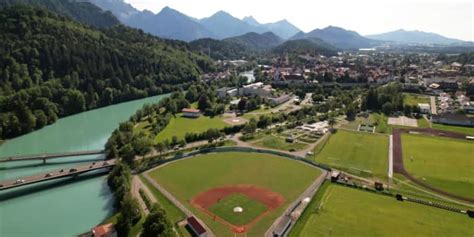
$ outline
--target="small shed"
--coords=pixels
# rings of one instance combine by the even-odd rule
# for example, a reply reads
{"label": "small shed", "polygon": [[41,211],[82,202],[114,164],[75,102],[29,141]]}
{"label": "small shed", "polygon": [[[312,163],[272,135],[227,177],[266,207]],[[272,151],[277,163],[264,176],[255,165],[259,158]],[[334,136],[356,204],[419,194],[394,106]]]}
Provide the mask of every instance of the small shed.
{"label": "small shed", "polygon": [[194,235],[200,237],[207,237],[207,232],[206,230],[197,219],[193,216],[187,218],[187,222],[189,227],[193,232]]}
{"label": "small shed", "polygon": [[182,110],[183,116],[184,117],[193,118],[197,118],[201,116],[201,111],[198,109],[186,108]]}

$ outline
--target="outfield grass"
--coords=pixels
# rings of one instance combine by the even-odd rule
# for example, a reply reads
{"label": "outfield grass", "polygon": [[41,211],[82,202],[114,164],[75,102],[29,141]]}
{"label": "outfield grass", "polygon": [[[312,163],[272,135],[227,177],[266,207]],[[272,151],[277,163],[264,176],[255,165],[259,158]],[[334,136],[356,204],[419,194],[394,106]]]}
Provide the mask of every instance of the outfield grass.
{"label": "outfield grass", "polygon": [[[250,198],[245,195],[241,194],[235,194],[227,197],[221,200],[207,209],[219,217],[227,221],[232,224],[239,226],[245,225],[249,223],[268,209],[264,204],[256,200]],[[243,207],[243,212],[240,213],[236,213],[232,210],[236,207]]]}
{"label": "outfield grass", "polygon": [[323,163],[348,172],[363,176],[372,173],[373,176],[378,178],[385,179],[387,174],[388,164],[388,136],[377,134],[358,132],[354,132],[342,130],[338,130],[337,133],[331,135],[331,136],[319,153],[315,155],[317,162]]}
{"label": "outfield grass", "polygon": [[433,123],[432,126],[432,128],[442,130],[455,132],[462,133],[468,135],[474,136],[474,127],[453,126],[449,125],[439,124]]}
{"label": "outfield grass", "polygon": [[166,128],[160,132],[157,136],[155,140],[158,142],[167,139],[171,142],[172,137],[175,136],[179,139],[183,139],[186,133],[199,133],[204,132],[211,128],[221,129],[229,125],[222,120],[222,117],[218,116],[212,118],[206,116],[202,116],[198,118],[189,118],[181,117],[181,114],[177,114],[176,117],[172,118]]}
{"label": "outfield grass", "polygon": [[318,204],[310,204],[311,209],[304,213],[310,216],[301,220],[306,222],[299,225],[305,226],[299,229],[300,233],[292,232],[290,236],[301,236],[305,237],[322,236],[442,236],[472,236],[474,233],[474,222],[466,215],[456,213],[436,208],[414,203],[397,201],[394,197],[385,196],[351,188],[330,184],[325,191],[322,198],[312,200]]}
{"label": "outfield grass", "polygon": [[430,104],[430,97],[425,95],[414,94],[408,93],[404,93],[404,105],[416,106],[420,103]]}
{"label": "outfield grass", "polygon": [[229,152],[227,153],[213,153],[168,164],[151,172],[150,176],[158,182],[211,227],[217,236],[231,236],[233,234],[229,228],[215,221],[209,216],[200,211],[190,204],[190,200],[197,195],[210,189],[225,186],[243,184],[247,184],[254,185],[271,190],[285,197],[285,202],[278,208],[266,215],[254,226],[248,231],[248,236],[262,236],[272,223],[287,207],[292,202],[321,174],[321,171],[302,163],[266,154],[254,153]]}
{"label": "outfield grass", "polygon": [[421,180],[433,186],[451,193],[470,198],[474,197],[474,142],[470,141],[464,140],[409,134],[402,134],[403,159],[406,170],[411,174]]}
{"label": "outfield grass", "polygon": [[289,151],[290,149],[294,149],[295,151],[302,150],[308,147],[308,144],[299,142],[292,143],[286,142],[284,138],[279,137],[270,134],[270,135],[263,136],[261,139],[254,142],[252,144],[259,147],[274,149],[279,150]]}

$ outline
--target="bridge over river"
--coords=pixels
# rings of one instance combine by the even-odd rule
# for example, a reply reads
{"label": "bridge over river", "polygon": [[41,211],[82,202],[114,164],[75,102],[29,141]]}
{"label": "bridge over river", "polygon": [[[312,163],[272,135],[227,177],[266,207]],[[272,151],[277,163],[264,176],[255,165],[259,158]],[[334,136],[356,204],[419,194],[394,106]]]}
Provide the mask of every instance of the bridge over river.
{"label": "bridge over river", "polygon": [[13,162],[27,161],[38,160],[42,160],[44,164],[48,159],[55,159],[69,157],[79,156],[96,155],[106,154],[104,150],[91,150],[89,151],[81,151],[71,152],[55,153],[51,153],[37,154],[21,156],[13,156],[2,158],[0,158],[0,163]]}
{"label": "bridge over river", "polygon": [[97,170],[104,169],[109,169],[116,164],[116,159],[111,159],[113,160],[100,161],[67,169],[63,169],[52,172],[41,174],[34,175],[26,177],[22,177],[16,180],[12,180],[0,181],[0,191],[18,187],[51,180],[67,177],[72,176],[70,177],[75,177],[81,174]]}

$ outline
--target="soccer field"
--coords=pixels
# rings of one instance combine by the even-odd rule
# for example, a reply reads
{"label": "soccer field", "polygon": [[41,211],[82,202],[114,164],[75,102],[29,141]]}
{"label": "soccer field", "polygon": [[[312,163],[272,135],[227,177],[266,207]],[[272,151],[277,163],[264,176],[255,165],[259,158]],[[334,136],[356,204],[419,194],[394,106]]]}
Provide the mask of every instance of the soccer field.
{"label": "soccer field", "polygon": [[[150,172],[149,175],[171,193],[211,228],[217,236],[230,236],[234,235],[229,227],[215,220],[210,216],[192,204],[191,201],[202,193],[219,188],[240,185],[253,186],[272,191],[276,194],[281,195],[284,199],[282,204],[266,214],[248,230],[247,236],[262,236],[278,216],[321,174],[320,170],[299,162],[271,155],[257,153],[228,152],[224,153],[212,153],[168,164]],[[222,199],[222,205],[215,206],[211,205],[207,210],[216,212],[228,221],[238,225],[239,218],[229,217],[230,213],[224,210],[226,205],[235,205],[235,199],[229,200]],[[250,207],[260,205],[242,199],[243,205]],[[258,215],[262,212],[258,210],[247,215],[253,216]],[[247,222],[251,217],[244,217],[242,222]]]}
{"label": "soccer field", "polygon": [[436,208],[414,203],[397,201],[394,197],[390,197],[355,189],[332,184],[326,184],[326,190],[322,193],[318,192],[318,196],[310,205],[302,217],[302,222],[298,222],[289,236],[300,236],[304,237],[323,236],[391,236],[395,237],[402,236],[474,236],[474,222],[466,215],[456,213]]}
{"label": "soccer field", "polygon": [[465,197],[474,198],[474,142],[466,140],[455,139],[409,134],[402,134],[402,141],[403,159],[405,168],[408,172],[419,180],[445,191]]}
{"label": "soccer field", "polygon": [[336,134],[331,135],[331,136],[319,154],[316,155],[316,161],[325,164],[359,175],[366,175],[371,174],[375,177],[383,179],[387,176],[388,162],[388,136],[377,134],[358,132],[353,132],[342,130],[338,130]]}

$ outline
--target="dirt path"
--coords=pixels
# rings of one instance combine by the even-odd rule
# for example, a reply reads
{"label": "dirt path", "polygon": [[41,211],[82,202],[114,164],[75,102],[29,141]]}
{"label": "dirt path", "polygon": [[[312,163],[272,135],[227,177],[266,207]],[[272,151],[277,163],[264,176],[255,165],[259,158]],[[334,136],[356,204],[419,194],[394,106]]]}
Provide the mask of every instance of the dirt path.
{"label": "dirt path", "polygon": [[465,139],[465,135],[463,134],[432,129],[429,128],[425,129],[414,129],[392,129],[393,141],[393,171],[402,175],[417,185],[439,194],[456,199],[464,201],[469,203],[474,204],[474,199],[464,197],[454,194],[448,192],[437,188],[430,185],[416,178],[406,171],[404,167],[401,136],[402,133],[407,133],[411,131],[418,132],[424,134],[428,134],[437,136],[446,137],[457,139]]}
{"label": "dirt path", "polygon": [[132,180],[132,196],[137,199],[139,203],[141,208],[147,216],[149,213],[149,211],[146,205],[139,192],[140,189],[144,191],[146,196],[147,196],[152,203],[158,202],[154,196],[150,191],[147,186],[143,184],[143,183],[137,175],[133,175]]}

